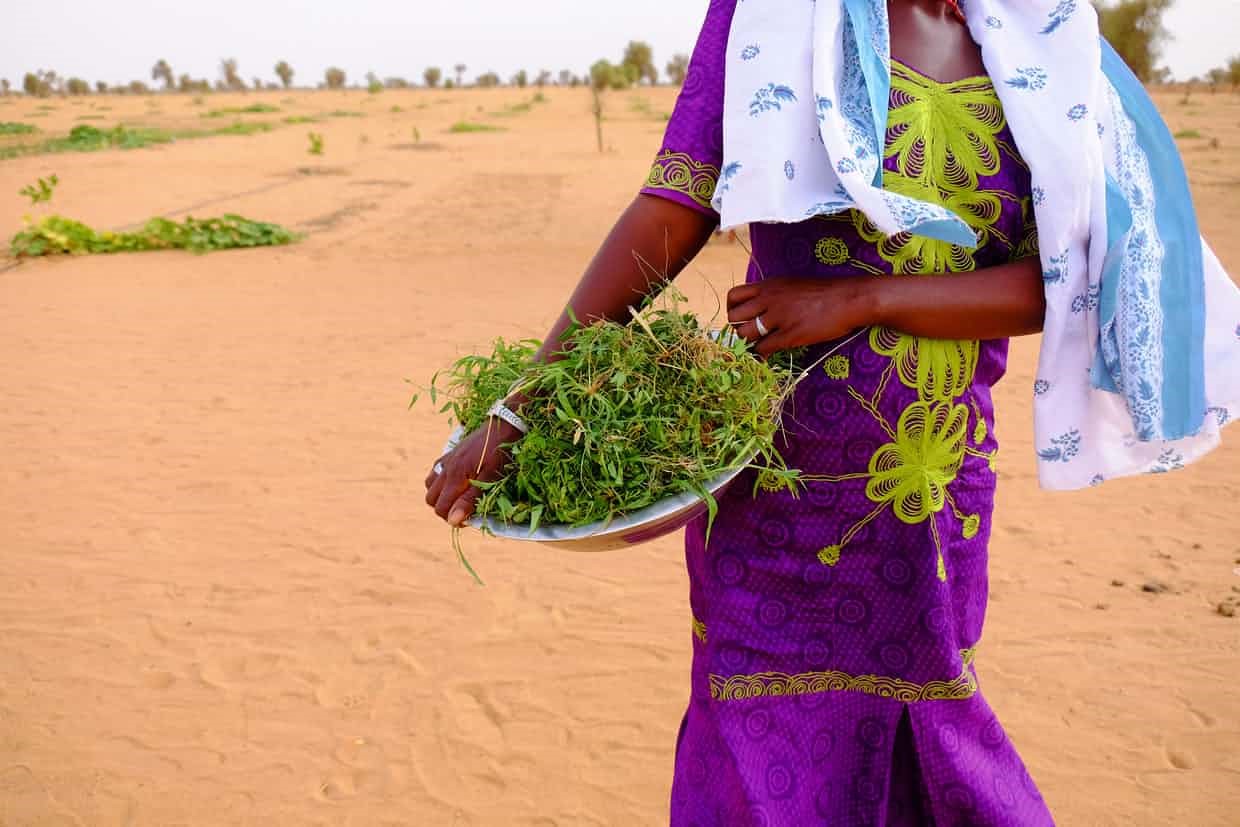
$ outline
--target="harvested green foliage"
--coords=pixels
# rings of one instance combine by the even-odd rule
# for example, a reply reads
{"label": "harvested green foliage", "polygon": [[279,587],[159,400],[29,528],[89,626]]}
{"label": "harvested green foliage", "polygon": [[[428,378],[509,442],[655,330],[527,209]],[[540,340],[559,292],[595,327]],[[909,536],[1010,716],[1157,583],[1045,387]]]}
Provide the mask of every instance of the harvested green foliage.
{"label": "harvested green foliage", "polygon": [[334,110],[329,112],[325,113],[326,117],[341,118],[358,118],[365,117],[365,113],[357,111],[343,110]]}
{"label": "harvested green foliage", "polygon": [[453,134],[479,133],[490,132],[499,132],[506,131],[504,127],[467,121],[459,121],[451,125],[448,131]]}
{"label": "harvested green foliage", "polygon": [[232,213],[219,218],[209,219],[187,218],[181,222],[160,218],[151,219],[141,230],[134,232],[99,232],[80,222],[57,215],[49,216],[19,232],[11,241],[10,248],[13,256],[30,257],[64,254],[76,255],[178,249],[199,253],[225,249],[284,245],[296,240],[297,235],[279,225],[254,221]]}
{"label": "harvested green foliage", "polygon": [[1179,131],[1174,134],[1174,139],[1200,139],[1204,137],[1197,129],[1187,129]]}
{"label": "harvested green foliage", "polygon": [[37,132],[38,128],[32,125],[18,122],[0,122],[0,135],[18,135],[31,134]]}
{"label": "harvested green foliage", "polygon": [[19,194],[28,197],[32,205],[49,202],[59,181],[58,176],[54,174],[46,178],[38,178],[35,184],[27,185],[19,190]]}
{"label": "harvested green foliage", "polygon": [[268,104],[257,103],[244,107],[230,107],[212,110],[200,115],[204,118],[217,118],[235,115],[250,114],[277,113],[281,111],[278,107]]}
{"label": "harvested green foliage", "polygon": [[[785,468],[775,449],[780,407],[793,375],[753,357],[742,340],[722,344],[708,336],[691,313],[651,308],[639,313],[634,324],[601,323],[575,329],[566,340],[566,352],[561,360],[536,364],[532,361],[538,342],[497,340],[491,355],[464,357],[447,372],[445,412],[468,431],[482,425],[489,407],[517,382],[534,400],[521,411],[531,431],[511,447],[512,462],[507,475],[495,483],[478,484],[483,491],[474,508],[477,516],[537,528],[539,524],[579,526],[610,520],[688,491],[702,495],[713,517],[715,504],[703,485],[725,471],[752,462],[768,469],[767,477],[792,486],[797,474]],[[433,383],[432,398],[441,392]]]}
{"label": "harvested green foliage", "polygon": [[324,139],[321,133],[312,132],[308,134],[309,144],[308,153],[314,155],[322,155],[324,151]]}
{"label": "harvested green foliage", "polygon": [[321,119],[312,116],[302,115],[296,115],[283,118],[281,122],[291,125],[313,123],[317,122]]}

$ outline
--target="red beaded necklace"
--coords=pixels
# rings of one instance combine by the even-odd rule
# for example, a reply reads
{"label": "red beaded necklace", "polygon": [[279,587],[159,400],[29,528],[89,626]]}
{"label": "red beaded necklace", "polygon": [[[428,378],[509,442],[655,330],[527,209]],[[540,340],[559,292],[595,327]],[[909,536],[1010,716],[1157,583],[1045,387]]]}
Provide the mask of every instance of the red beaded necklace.
{"label": "red beaded necklace", "polygon": [[962,22],[967,22],[959,4],[960,0],[945,0],[957,18]]}

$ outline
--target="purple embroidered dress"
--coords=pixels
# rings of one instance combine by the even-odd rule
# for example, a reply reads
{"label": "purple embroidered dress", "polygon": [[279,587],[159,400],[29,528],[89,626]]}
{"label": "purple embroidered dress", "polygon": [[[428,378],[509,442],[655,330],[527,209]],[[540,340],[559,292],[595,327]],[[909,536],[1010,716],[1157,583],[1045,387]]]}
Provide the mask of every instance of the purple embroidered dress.
{"label": "purple embroidered dress", "polygon": [[[1045,825],[1053,823],[1037,789],[980,692],[972,661],[981,638],[987,598],[987,546],[993,510],[995,438],[990,389],[1004,373],[1008,342],[926,340],[875,327],[849,341],[810,348],[810,362],[839,346],[798,388],[785,413],[785,459],[812,480],[796,497],[750,471],[724,496],[707,546],[703,521],[688,526],[686,541],[694,647],[691,700],[679,734],[671,806],[671,824],[688,825]],[[991,266],[1036,253],[1029,179],[988,78],[942,83],[893,62],[884,186],[947,203],[972,225],[982,242],[974,251],[908,235],[884,237],[860,213],[751,227],[753,251],[749,280],[778,275],[905,278]],[[722,177],[723,62],[735,0],[713,0],[664,142],[643,192],[671,199],[712,216],[711,197]]]}

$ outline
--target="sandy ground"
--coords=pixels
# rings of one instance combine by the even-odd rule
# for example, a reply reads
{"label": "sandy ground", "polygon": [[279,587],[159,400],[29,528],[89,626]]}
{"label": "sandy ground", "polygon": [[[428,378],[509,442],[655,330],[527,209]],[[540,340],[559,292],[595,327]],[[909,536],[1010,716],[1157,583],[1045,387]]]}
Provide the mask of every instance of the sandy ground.
{"label": "sandy ground", "polygon": [[[489,585],[478,589],[457,565],[445,530],[422,504],[422,478],[446,430],[426,403],[408,412],[409,385],[496,335],[541,335],[600,238],[641,181],[673,99],[669,90],[610,96],[606,154],[597,154],[585,93],[550,89],[548,103],[506,118],[486,114],[530,97],[528,92],[274,93],[193,103],[187,96],[37,103],[0,100],[0,120],[25,120],[58,135],[85,117],[191,127],[205,108],[268,101],[284,110],[255,120],[344,109],[365,113],[248,137],[220,137],[143,150],[31,157],[0,163],[0,234],[16,232],[27,209],[14,192],[39,175],[60,175],[55,210],[106,227],[132,226],[155,214],[239,212],[306,231],[295,247],[200,256],[168,253],[29,262],[0,275],[0,825],[628,825],[665,823],[674,736],[686,698],[690,632],[680,539],[590,558],[469,536],[466,544]],[[1004,446],[990,620],[979,660],[984,687],[1063,825],[1240,825],[1240,621],[1215,611],[1240,588],[1240,433],[1200,466],[1169,477],[1123,482],[1071,497],[1036,489],[1028,401],[1037,341],[1016,344],[1010,375],[997,392]],[[1240,265],[1240,96],[1199,94],[1191,103],[1160,99],[1175,128],[1201,132],[1183,142],[1206,232],[1236,274]],[[682,286],[701,302],[742,273],[739,249],[712,244]],[[463,117],[506,126],[505,133],[448,135],[447,125]],[[325,134],[326,155],[306,154],[309,129]]]}

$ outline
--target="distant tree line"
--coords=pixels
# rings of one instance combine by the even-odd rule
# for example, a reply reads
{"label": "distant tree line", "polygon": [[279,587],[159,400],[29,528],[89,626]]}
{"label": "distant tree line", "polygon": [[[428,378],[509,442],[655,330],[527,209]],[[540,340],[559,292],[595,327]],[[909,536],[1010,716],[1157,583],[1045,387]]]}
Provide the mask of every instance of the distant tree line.
{"label": "distant tree line", "polygon": [[[1170,79],[1170,70],[1161,64],[1163,48],[1170,37],[1163,18],[1175,0],[1112,0],[1105,2],[1096,2],[1102,34],[1115,49],[1139,79],[1148,84],[1165,83]],[[1223,66],[1212,69],[1202,77],[1189,79],[1187,84],[1207,83],[1213,91],[1227,83],[1234,89],[1240,89],[1240,55],[1231,57]]]}
{"label": "distant tree line", "polygon": [[[651,46],[640,40],[628,44],[618,63],[600,60],[581,75],[565,68],[557,73],[544,69],[533,72],[522,68],[508,78],[507,84],[514,87],[577,86],[588,84],[600,88],[625,88],[641,84],[658,84],[660,77]],[[234,57],[220,60],[218,77],[213,81],[184,74],[177,75],[168,61],[161,58],[151,67],[150,80],[161,92],[204,93],[213,91],[238,91],[292,88],[296,70],[285,60],[279,60],[272,70],[279,83],[253,76],[247,84]],[[111,85],[101,81],[93,85],[78,77],[63,78],[52,70],[40,70],[24,75],[21,91],[30,96],[83,95],[93,92],[148,94],[153,90],[146,82],[136,80],[127,84]],[[422,74],[422,84],[428,88],[480,87],[491,88],[505,85],[504,79],[491,70],[478,75],[471,84],[466,81],[467,64],[453,65],[450,76],[441,67],[427,67]],[[371,92],[414,87],[415,83],[403,77],[379,78],[373,71],[366,75],[366,86]],[[688,67],[688,56],[678,53],[663,67],[666,77],[674,86],[683,84]],[[334,66],[326,69],[318,87],[341,90],[349,85],[345,70]],[[0,94],[8,95],[13,91],[8,80],[0,80]]]}

